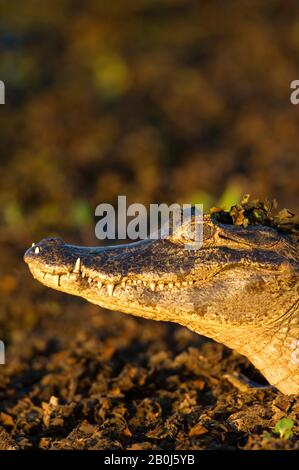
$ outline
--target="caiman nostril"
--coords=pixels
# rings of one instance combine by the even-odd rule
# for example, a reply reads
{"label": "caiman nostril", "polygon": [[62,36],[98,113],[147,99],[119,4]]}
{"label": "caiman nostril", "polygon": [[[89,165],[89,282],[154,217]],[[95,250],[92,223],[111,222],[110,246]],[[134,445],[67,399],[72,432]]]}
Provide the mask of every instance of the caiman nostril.
{"label": "caiman nostril", "polygon": [[55,246],[60,245],[64,245],[65,243],[63,239],[58,237],[51,237],[49,238],[44,239],[38,244],[41,245],[53,245]]}
{"label": "caiman nostril", "polygon": [[29,263],[37,259],[37,255],[44,253],[48,249],[52,250],[50,249],[57,247],[65,245],[65,243],[63,239],[58,237],[49,237],[51,238],[46,238],[40,241],[38,244],[32,243],[32,245],[26,252],[24,256],[25,263]]}

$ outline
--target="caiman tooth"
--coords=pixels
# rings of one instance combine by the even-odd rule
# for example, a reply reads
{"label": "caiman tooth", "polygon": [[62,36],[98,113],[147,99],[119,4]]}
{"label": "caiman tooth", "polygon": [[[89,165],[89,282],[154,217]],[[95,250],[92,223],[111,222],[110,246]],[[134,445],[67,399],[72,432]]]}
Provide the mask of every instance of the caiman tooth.
{"label": "caiman tooth", "polygon": [[172,289],[174,285],[173,282],[169,282],[171,283],[168,283],[169,288]]}
{"label": "caiman tooth", "polygon": [[114,289],[115,285],[114,287],[114,284],[107,284],[107,291],[109,296],[112,297]]}
{"label": "caiman tooth", "polygon": [[189,285],[193,285],[193,281],[191,279],[188,283]]}
{"label": "caiman tooth", "polygon": [[133,285],[137,285],[137,280],[134,280],[132,281]]}
{"label": "caiman tooth", "polygon": [[139,285],[143,282],[141,280],[137,280],[137,284]]}
{"label": "caiman tooth", "polygon": [[121,282],[121,287],[124,288],[126,287],[126,282],[124,281]]}
{"label": "caiman tooth", "polygon": [[53,278],[55,286],[58,287],[59,285],[60,276],[58,275],[54,275]]}
{"label": "caiman tooth", "polygon": [[85,272],[82,272],[82,278],[85,278],[86,275]]}
{"label": "caiman tooth", "polygon": [[185,280],[183,283],[182,281],[182,286],[186,287],[188,284]]}
{"label": "caiman tooth", "polygon": [[92,282],[92,278],[90,277],[88,277],[88,283],[91,284]]}
{"label": "caiman tooth", "polygon": [[156,284],[153,282],[154,283],[150,283],[150,289],[153,291],[155,291]]}
{"label": "caiman tooth", "polygon": [[164,284],[158,284],[158,289],[161,291],[165,290],[164,289]]}
{"label": "caiman tooth", "polygon": [[36,246],[35,245],[34,241],[32,244],[32,247]]}
{"label": "caiman tooth", "polygon": [[79,273],[80,272],[81,262],[80,258],[77,258],[73,272],[75,273]]}
{"label": "caiman tooth", "polygon": [[147,282],[146,281],[142,281],[143,285],[146,286],[147,284]]}
{"label": "caiman tooth", "polygon": [[39,254],[40,252],[40,248],[37,246],[36,245],[34,252],[35,254]]}
{"label": "caiman tooth", "polygon": [[175,285],[177,287],[181,287],[181,282],[176,282]]}
{"label": "caiman tooth", "polygon": [[67,279],[70,279],[70,272],[67,272]]}
{"label": "caiman tooth", "polygon": [[98,281],[98,289],[100,290],[102,287],[103,283],[100,281]]}

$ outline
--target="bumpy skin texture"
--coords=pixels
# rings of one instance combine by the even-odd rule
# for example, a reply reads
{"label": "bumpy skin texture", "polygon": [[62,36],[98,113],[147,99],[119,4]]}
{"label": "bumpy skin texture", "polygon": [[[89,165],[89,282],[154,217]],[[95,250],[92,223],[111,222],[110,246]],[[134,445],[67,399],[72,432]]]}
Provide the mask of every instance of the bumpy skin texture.
{"label": "bumpy skin texture", "polygon": [[298,244],[290,238],[271,228],[259,225],[246,228],[220,223],[212,216],[206,215],[204,219],[204,245],[196,250],[185,250],[184,227],[165,239],[143,241],[126,245],[92,248],[67,245],[60,239],[45,239],[27,251],[24,258],[33,276],[46,286],[82,297],[105,308],[120,311],[149,319],[179,323],[198,333],[212,338],[245,355],[262,373],[270,383],[286,394],[299,394],[299,286],[298,277],[299,269]]}

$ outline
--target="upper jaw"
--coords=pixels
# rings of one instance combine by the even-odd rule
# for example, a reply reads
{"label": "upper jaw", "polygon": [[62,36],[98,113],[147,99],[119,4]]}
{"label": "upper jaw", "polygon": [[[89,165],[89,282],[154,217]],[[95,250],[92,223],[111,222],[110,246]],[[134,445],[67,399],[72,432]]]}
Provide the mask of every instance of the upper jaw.
{"label": "upper jaw", "polygon": [[[203,249],[201,258],[200,253],[186,255],[174,245],[165,240],[140,242],[110,247],[100,247],[92,248],[69,245],[60,239],[45,239],[28,249],[24,257],[34,277],[42,283],[52,288],[70,293],[84,296],[89,294],[110,297],[117,295],[122,296],[127,291],[138,294],[144,291],[161,293],[171,291],[175,292],[179,289],[189,289],[207,279],[214,276],[219,270],[217,263],[208,260],[214,258],[216,248]],[[211,257],[204,254],[209,252]]]}
{"label": "upper jaw", "polygon": [[[126,247],[122,245],[117,247],[93,248],[71,246],[58,239],[46,239],[28,249],[25,254],[24,258],[33,276],[39,281],[49,287],[59,290],[80,295],[89,294],[112,297],[118,294],[122,296],[128,290],[137,294],[143,291],[157,292],[170,291],[174,289],[192,287],[196,281],[191,275],[185,276],[171,271],[163,273],[137,269],[133,266],[136,254],[135,249],[141,247],[131,244]],[[143,248],[149,249],[149,244],[144,242]],[[128,258],[128,253],[133,256]]]}
{"label": "upper jaw", "polygon": [[29,268],[33,276],[42,283],[57,290],[68,291],[72,293],[72,291],[82,292],[82,291],[95,289],[100,295],[107,294],[110,298],[115,294],[116,290],[124,292],[130,290],[138,291],[140,288],[144,290],[149,290],[153,292],[162,292],[165,290],[176,290],[180,288],[189,288],[195,285],[196,280],[190,277],[182,279],[174,275],[162,278],[157,275],[153,276],[144,274],[143,276],[117,274],[113,276],[104,274],[90,269],[84,265],[84,260],[78,257],[73,265],[73,269],[60,270],[52,269],[46,265],[32,263],[28,262]]}

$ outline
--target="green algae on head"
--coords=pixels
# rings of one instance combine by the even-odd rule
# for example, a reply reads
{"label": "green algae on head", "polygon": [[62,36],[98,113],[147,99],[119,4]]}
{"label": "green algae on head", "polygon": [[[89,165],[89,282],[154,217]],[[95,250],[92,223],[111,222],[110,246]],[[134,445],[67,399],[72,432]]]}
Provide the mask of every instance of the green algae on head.
{"label": "green algae on head", "polygon": [[279,232],[283,232],[291,236],[295,241],[299,241],[299,216],[295,214],[288,209],[284,208],[278,212],[277,209],[278,205],[276,200],[271,201],[266,198],[264,201],[257,199],[250,200],[250,194],[245,194],[242,199],[240,204],[236,204],[231,207],[229,211],[216,207],[210,208],[210,213],[215,215],[216,219],[223,224],[229,224],[242,226],[246,228],[251,225],[262,225],[274,228]]}

